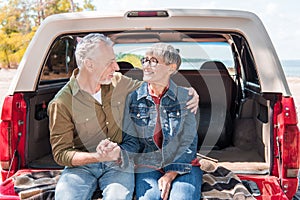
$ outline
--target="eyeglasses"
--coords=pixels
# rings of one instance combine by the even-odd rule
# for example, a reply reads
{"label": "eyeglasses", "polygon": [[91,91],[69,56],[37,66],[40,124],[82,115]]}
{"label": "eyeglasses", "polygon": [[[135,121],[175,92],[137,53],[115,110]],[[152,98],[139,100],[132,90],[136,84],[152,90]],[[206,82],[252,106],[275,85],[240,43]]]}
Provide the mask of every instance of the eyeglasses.
{"label": "eyeglasses", "polygon": [[151,68],[152,67],[156,67],[158,64],[159,63],[157,59],[153,57],[152,57],[149,59],[144,57],[144,58],[141,59],[142,66],[145,67],[149,64]]}

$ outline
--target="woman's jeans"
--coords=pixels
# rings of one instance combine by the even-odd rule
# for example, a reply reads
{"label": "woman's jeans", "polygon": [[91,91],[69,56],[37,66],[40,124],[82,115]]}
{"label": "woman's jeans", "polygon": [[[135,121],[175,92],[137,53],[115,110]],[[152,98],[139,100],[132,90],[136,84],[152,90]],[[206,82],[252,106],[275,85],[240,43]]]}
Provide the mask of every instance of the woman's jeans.
{"label": "woman's jeans", "polygon": [[[172,182],[169,196],[169,200],[199,200],[201,195],[202,175],[202,171],[199,167],[193,166],[191,172],[183,175],[178,175]],[[139,173],[135,173],[136,187],[136,194],[137,200],[160,200],[161,192],[158,187],[158,181],[164,174],[157,170],[153,171],[145,170],[147,172]]]}
{"label": "woman's jeans", "polygon": [[66,167],[63,172],[57,184],[55,192],[55,200],[86,200],[91,199],[92,195],[98,186],[101,191],[103,191],[103,200],[132,200],[133,193],[134,187],[134,180],[133,165],[131,162],[126,170],[120,168],[119,165],[114,162],[105,162],[101,163],[97,163],[76,167]]}

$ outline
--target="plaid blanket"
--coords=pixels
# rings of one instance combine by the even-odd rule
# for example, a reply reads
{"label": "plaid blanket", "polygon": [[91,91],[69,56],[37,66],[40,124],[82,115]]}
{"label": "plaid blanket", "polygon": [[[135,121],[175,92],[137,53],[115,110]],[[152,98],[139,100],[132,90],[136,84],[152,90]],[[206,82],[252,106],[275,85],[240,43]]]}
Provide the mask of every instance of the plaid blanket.
{"label": "plaid blanket", "polygon": [[50,200],[54,199],[55,189],[55,187],[61,173],[62,172],[58,170],[55,170],[51,171],[47,171],[31,172],[20,176],[14,177],[14,188],[15,190],[18,194],[21,200],[25,199],[28,200]]}
{"label": "plaid blanket", "polygon": [[[210,161],[206,159],[200,159],[201,168],[203,171],[202,200],[226,200],[230,199],[239,200],[250,200],[255,199],[246,188],[242,183],[240,179],[231,171],[223,167],[217,165],[217,163]],[[61,173],[61,171],[57,170],[51,171],[32,172],[20,176],[14,177],[14,189],[18,194],[21,200],[50,200],[54,199],[55,187]]]}

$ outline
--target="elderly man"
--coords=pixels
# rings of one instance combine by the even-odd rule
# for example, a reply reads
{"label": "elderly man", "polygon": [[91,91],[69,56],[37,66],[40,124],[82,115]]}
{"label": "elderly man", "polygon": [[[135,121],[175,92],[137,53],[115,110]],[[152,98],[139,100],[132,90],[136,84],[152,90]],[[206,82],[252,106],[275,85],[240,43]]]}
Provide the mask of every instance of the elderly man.
{"label": "elderly man", "polygon": [[[98,186],[102,192],[103,199],[132,199],[134,187],[134,182],[133,163],[127,159],[123,159],[122,144],[131,144],[122,135],[121,127],[125,102],[127,94],[141,85],[141,82],[133,80],[116,72],[120,69],[116,62],[111,40],[101,34],[90,34],[79,40],[75,54],[78,67],[74,72],[68,83],[61,89],[50,103],[48,107],[50,135],[50,140],[55,161],[62,166],[66,166],[57,184],[55,194],[55,199],[61,199],[65,200],[70,199],[90,199]],[[194,112],[197,108],[198,102],[198,95],[191,91],[194,97],[189,105]],[[113,93],[119,98],[117,99],[112,98]]]}

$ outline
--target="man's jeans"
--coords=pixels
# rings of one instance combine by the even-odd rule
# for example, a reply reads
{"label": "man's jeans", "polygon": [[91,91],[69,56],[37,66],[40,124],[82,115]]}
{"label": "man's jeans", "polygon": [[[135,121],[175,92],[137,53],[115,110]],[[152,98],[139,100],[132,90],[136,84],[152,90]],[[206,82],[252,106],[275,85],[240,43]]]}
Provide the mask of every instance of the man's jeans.
{"label": "man's jeans", "polygon": [[[193,166],[191,172],[183,175],[179,175],[172,181],[171,188],[168,200],[199,200],[201,195],[202,175],[202,171],[199,167]],[[158,182],[159,178],[163,175],[160,171],[154,171],[144,170],[147,172],[137,173],[135,174],[136,184],[136,195],[137,199],[142,200],[147,200],[151,199],[160,200],[161,192],[158,187]]]}
{"label": "man's jeans", "polygon": [[131,162],[126,170],[120,168],[119,165],[114,162],[107,162],[103,163],[97,163],[76,167],[66,167],[63,172],[57,184],[55,192],[55,200],[86,200],[91,199],[92,196],[98,185],[101,191],[103,191],[103,200],[132,200],[133,193],[134,187],[134,180],[133,165]]}

